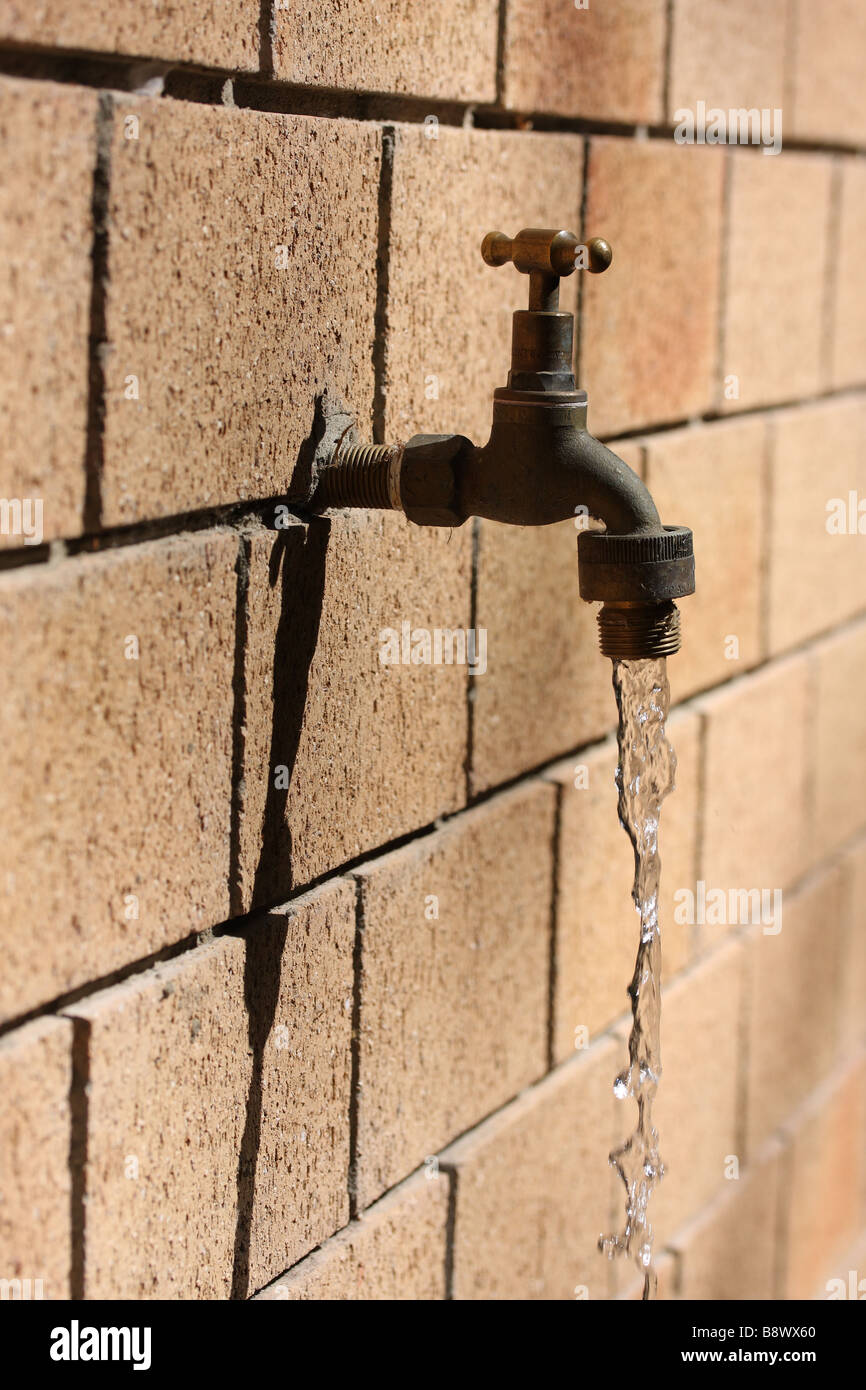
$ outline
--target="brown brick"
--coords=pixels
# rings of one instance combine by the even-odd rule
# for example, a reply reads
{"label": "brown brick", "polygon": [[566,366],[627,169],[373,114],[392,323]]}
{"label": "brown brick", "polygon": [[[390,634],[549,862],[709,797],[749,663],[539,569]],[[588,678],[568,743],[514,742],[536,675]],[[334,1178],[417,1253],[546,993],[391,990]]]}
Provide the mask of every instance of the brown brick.
{"label": "brown brick", "polygon": [[863,397],[841,398],[780,412],[772,421],[772,493],[769,511],[768,620],[770,650],[776,652],[832,627],[862,609],[866,598],[866,570],[863,535],[828,533],[828,521],[835,525],[838,508],[829,505],[835,502],[843,504],[846,530],[850,527],[849,492],[866,498],[866,460],[862,446],[866,425],[866,401]]}
{"label": "brown brick", "polygon": [[866,136],[866,93],[863,82],[863,56],[866,45],[866,13],[858,0],[825,0],[819,7],[799,0],[795,7],[796,25],[793,48],[794,65],[791,81],[791,101],[793,108],[792,134],[802,137],[862,144]]}
{"label": "brown brick", "polygon": [[[737,1153],[738,1035],[742,1004],[743,958],[741,942],[729,941],[704,959],[695,969],[680,976],[664,991],[661,1015],[662,1076],[654,1110],[654,1120],[659,1132],[659,1150],[667,1172],[651,1201],[650,1216],[659,1250],[668,1243],[675,1231],[700,1210],[723,1185],[728,1158]],[[624,1137],[633,1130],[637,1109],[633,1100],[617,1101],[619,1133]],[[621,1030],[620,1067],[627,1065],[626,1030]]]}
{"label": "brown brick", "polygon": [[454,1169],[457,1186],[454,1238],[454,1297],[459,1300],[604,1299],[609,1295],[610,1266],[597,1248],[598,1237],[612,1228],[612,1174],[607,1161],[612,1135],[615,1046],[607,1039],[582,1056],[571,1061],[457,1143],[442,1156],[442,1165]]}
{"label": "brown brick", "polygon": [[69,1098],[72,1068],[72,1026],[66,1021],[44,1017],[0,1039],[0,1086],[4,1098],[0,1135],[0,1279],[30,1281],[30,1298],[69,1299],[70,1295],[70,1121]]}
{"label": "brown brick", "polygon": [[366,0],[320,0],[314,7],[302,0],[283,0],[275,15],[274,67],[277,78],[306,85],[417,94],[430,97],[491,101],[495,94],[498,17],[497,0],[451,0],[447,7],[430,7],[425,0],[382,0],[374,6]]}
{"label": "brown brick", "polygon": [[421,1162],[544,1073],[546,1057],[554,789],[533,783],[466,814],[440,830],[359,871],[363,908],[358,1191],[364,1206]]}
{"label": "brown brick", "polygon": [[508,0],[504,52],[506,105],[526,111],[551,111],[566,115],[625,121],[656,122],[661,118],[664,71],[665,7],[663,0],[618,0],[617,5],[593,4],[581,8],[556,0]]}
{"label": "brown brick", "polygon": [[841,203],[839,211],[838,242],[833,273],[835,278],[831,381],[836,388],[862,384],[866,378],[866,278],[861,251],[866,238],[866,163],[861,159],[846,159],[841,162]]}
{"label": "brown brick", "polygon": [[126,54],[144,58],[165,58],[245,70],[258,68],[260,11],[258,0],[234,0],[230,5],[214,0],[188,0],[182,5],[136,5],[133,0],[122,0],[108,9],[94,0],[75,0],[75,5],[53,6],[45,0],[2,0],[0,7],[0,33],[5,39],[48,47]]}
{"label": "brown brick", "polygon": [[252,922],[244,939],[225,937],[77,1005],[72,1012],[90,1026],[88,1131],[86,1292],[90,1298],[223,1298],[262,1286],[348,1220],[350,1038],[355,901],[354,885],[340,880],[291,905]]}
{"label": "brown brick", "polygon": [[842,983],[844,912],[843,879],[838,867],[810,882],[802,891],[783,897],[782,929],[774,936],[757,928],[749,944],[750,983],[748,1023],[747,1147],[751,1155],[825,1077],[837,1058],[841,1029],[839,1004]]}
{"label": "brown brick", "polygon": [[[556,1058],[563,1061],[576,1046],[575,1028],[584,1027],[592,1038],[628,1009],[627,986],[632,975],[639,936],[639,923],[631,898],[634,869],[633,851],[618,819],[614,776],[617,759],[615,740],[609,740],[555,770],[562,787],[557,908],[554,1049]],[[690,958],[693,933],[674,921],[672,899],[675,889],[694,884],[697,810],[698,718],[689,712],[672,717],[668,731],[678,759],[677,789],[663,805],[660,844],[663,866],[661,922],[665,979],[674,974]],[[575,786],[577,767],[585,770],[589,786]]]}
{"label": "brown brick", "polygon": [[824,855],[843,842],[866,824],[866,789],[863,772],[866,761],[866,701],[862,698],[866,684],[866,621],[824,641],[815,650],[816,676],[816,702],[814,814],[813,837],[815,854]]}
{"label": "brown brick", "polygon": [[719,408],[732,410],[790,400],[815,393],[824,378],[823,309],[826,243],[832,164],[828,158],[786,152],[783,157],[768,157],[756,151],[739,150],[727,156],[732,160],[728,240],[726,261],[722,367],[723,389]]}
{"label": "brown brick", "polygon": [[0,638],[3,647],[2,734],[6,755],[3,833],[8,865],[0,901],[5,972],[0,1011],[7,1018],[219,921],[228,913],[229,824],[236,539],[231,533],[211,531],[7,573],[0,588]]}
{"label": "brown brick", "polygon": [[387,1195],[257,1297],[262,1301],[306,1301],[441,1300],[445,1297],[446,1237],[450,1184],[447,1176],[432,1166],[422,1175],[416,1175]]}
{"label": "brown brick", "polygon": [[[605,137],[592,140],[589,160],[586,225],[587,235],[605,235],[613,246],[614,260],[609,272],[585,281],[581,343],[581,383],[589,391],[589,428],[602,436],[651,423],[680,419],[707,409],[712,398],[717,338],[719,255],[723,158],[719,150]],[[671,250],[671,226],[676,226],[676,250]]]}
{"label": "brown brick", "polygon": [[[508,266],[492,269],[483,263],[479,250],[486,231],[501,229],[512,235],[525,226],[561,226],[579,230],[584,142],[576,136],[439,128],[437,139],[430,139],[424,126],[398,125],[395,134],[389,270],[387,381],[387,427],[390,437],[406,439],[416,432],[461,433],[483,444],[491,431],[493,389],[505,385],[510,363],[512,312],[527,306],[528,278]],[[562,281],[561,307],[574,312],[578,275]]]}
{"label": "brown brick", "polygon": [[[598,655],[597,607],[581,600],[578,587],[577,532],[570,520],[553,527],[518,527],[485,521],[480,524],[477,558],[476,623],[487,631],[488,669],[484,676],[472,682],[473,717],[472,782],[474,791],[484,790],[608,732],[616,723],[610,664]],[[641,449],[626,442],[614,448],[633,469],[641,471]]]}
{"label": "brown brick", "polygon": [[87,417],[88,342],[92,228],[91,217],[92,175],[96,154],[96,94],[40,82],[5,80],[0,81],[0,145],[3,151],[0,184],[0,233],[5,271],[0,289],[0,431],[3,441],[0,487],[3,499],[41,503],[41,528],[38,511],[23,516],[28,529],[12,535],[13,521],[3,518],[0,545],[21,545],[27,533],[36,540],[80,534],[85,488],[84,460]]}
{"label": "brown brick", "polygon": [[816,1096],[802,1114],[793,1142],[788,1213],[786,1296],[792,1299],[813,1297],[817,1286],[827,1275],[836,1276],[838,1258],[862,1228],[863,1135],[866,1106],[864,1067],[861,1059],[848,1073]]}
{"label": "brown brick", "polygon": [[784,67],[788,0],[769,0],[761,6],[760,23],[756,23],[753,0],[726,0],[725,5],[708,5],[701,0],[675,0],[672,31],[669,118],[674,119],[677,108],[695,109],[699,99],[709,108],[784,108]]}
{"label": "brown brick", "polygon": [[[104,511],[106,523],[116,524],[249,498],[280,496],[289,486],[300,446],[312,429],[315,397],[325,389],[357,413],[362,432],[368,430],[373,390],[372,349],[375,306],[379,132],[370,125],[123,97],[115,110],[109,216]],[[125,118],[139,117],[139,138],[126,139]],[[131,374],[138,377],[139,399],[126,399]]]}
{"label": "brown brick", "polygon": [[748,420],[680,430],[651,436],[647,441],[647,481],[663,521],[687,524],[693,529],[696,560],[696,594],[679,602],[684,643],[671,668],[678,698],[711,686],[754,665],[760,656],[761,552],[764,534],[763,509],[766,426],[762,420]]}
{"label": "brown brick", "polygon": [[841,1025],[844,1047],[851,1052],[857,1044],[866,1040],[866,840],[862,840],[847,852],[842,861],[845,875],[846,907],[844,915]]}
{"label": "brown brick", "polygon": [[702,698],[699,707],[707,718],[702,878],[708,889],[785,888],[801,876],[804,869],[807,764],[806,749],[809,700],[807,662],[799,657],[780,662]]}
{"label": "brown brick", "polygon": [[775,1147],[755,1168],[743,1172],[738,1179],[725,1182],[721,1195],[671,1242],[680,1259],[680,1277],[679,1296],[685,1300],[706,1301],[731,1300],[769,1300],[776,1297],[775,1282],[777,1206],[780,1179],[780,1159]]}
{"label": "brown brick", "polygon": [[419,529],[394,514],[358,511],[338,513],[310,528],[296,522],[283,531],[252,534],[246,655],[246,725],[240,851],[240,887],[243,904],[273,902],[292,885],[306,882],[365,851],[433,822],[438,815],[454,810],[464,802],[467,713],[466,665],[388,665],[380,662],[380,633],[389,628],[402,635],[402,622],[427,630],[467,628],[470,623],[471,536],[469,530]]}

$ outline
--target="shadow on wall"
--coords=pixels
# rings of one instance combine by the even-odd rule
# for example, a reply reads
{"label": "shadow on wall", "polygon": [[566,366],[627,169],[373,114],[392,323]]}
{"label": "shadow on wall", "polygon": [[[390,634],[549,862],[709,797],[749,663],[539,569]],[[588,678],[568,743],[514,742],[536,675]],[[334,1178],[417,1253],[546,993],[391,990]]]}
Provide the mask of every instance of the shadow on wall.
{"label": "shadow on wall", "polygon": [[[282,591],[273,655],[272,716],[266,798],[261,830],[261,849],[254,879],[251,909],[269,906],[293,886],[292,834],[288,819],[288,798],[302,733],[311,665],[318,644],[331,524],[325,519],[313,518],[306,527],[295,526],[275,532],[269,564],[269,585]],[[289,929],[286,913],[269,912],[235,933],[245,938],[244,990],[252,1068],[237,1173],[237,1209],[231,1299],[246,1299],[250,1293],[250,1246],[262,1118],[264,1054],[278,1007],[283,953]],[[293,485],[311,477],[314,455],[325,431],[324,403],[318,398],[312,430],[300,451],[293,474]],[[289,769],[278,788],[273,772],[278,765]],[[241,770],[236,766],[235,786]],[[240,673],[243,680],[242,651]]]}

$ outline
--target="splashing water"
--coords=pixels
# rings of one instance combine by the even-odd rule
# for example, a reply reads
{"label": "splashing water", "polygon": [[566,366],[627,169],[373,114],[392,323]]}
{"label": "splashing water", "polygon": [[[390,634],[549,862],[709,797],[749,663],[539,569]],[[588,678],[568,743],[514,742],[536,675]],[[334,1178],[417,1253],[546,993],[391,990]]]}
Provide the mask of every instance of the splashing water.
{"label": "splashing water", "polygon": [[674,786],[676,757],[664,731],[671,697],[664,659],[613,662],[613,681],[619,715],[617,784],[619,818],[632,844],[636,861],[632,896],[640,918],[640,939],[633,978],[629,986],[633,1019],[629,1042],[629,1067],[615,1080],[614,1091],[619,1098],[633,1097],[637,1104],[637,1125],[626,1143],[609,1155],[626,1188],[625,1225],[620,1234],[600,1238],[599,1246],[611,1259],[620,1253],[635,1260],[644,1275],[643,1299],[655,1297],[657,1280],[652,1263],[653,1230],[647,1214],[651,1194],[665,1172],[658,1151],[658,1134],[653,1125],[652,1108],[661,1074],[660,1025],[661,944],[658,913],[660,870],[658,831],[661,803]]}

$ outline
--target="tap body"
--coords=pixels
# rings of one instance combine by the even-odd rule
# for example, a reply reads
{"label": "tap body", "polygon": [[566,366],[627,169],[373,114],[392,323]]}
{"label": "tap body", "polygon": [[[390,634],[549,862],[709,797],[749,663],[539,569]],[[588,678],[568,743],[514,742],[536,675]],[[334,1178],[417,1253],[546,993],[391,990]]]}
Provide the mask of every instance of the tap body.
{"label": "tap body", "polygon": [[[647,486],[624,461],[587,431],[587,394],[576,386],[572,369],[573,317],[558,308],[559,276],[575,268],[577,240],[571,233],[529,229],[512,241],[497,232],[486,237],[481,253],[490,265],[511,261],[530,276],[530,308],[514,313],[511,368],[506,386],[494,391],[492,428],[487,443],[478,447],[463,435],[417,435],[402,445],[358,445],[344,436],[314,477],[307,503],[314,508],[368,506],[401,509],[409,520],[421,525],[459,526],[472,516],[523,526],[548,525],[571,517],[577,521],[580,592],[585,599],[603,601],[599,622],[602,652],[625,659],[673,654],[679,647],[679,616],[673,600],[694,591],[694,563],[691,531],[663,525]],[[589,244],[587,269],[598,272],[610,264],[610,247],[598,238]],[[587,529],[590,517],[605,524],[605,531]]]}

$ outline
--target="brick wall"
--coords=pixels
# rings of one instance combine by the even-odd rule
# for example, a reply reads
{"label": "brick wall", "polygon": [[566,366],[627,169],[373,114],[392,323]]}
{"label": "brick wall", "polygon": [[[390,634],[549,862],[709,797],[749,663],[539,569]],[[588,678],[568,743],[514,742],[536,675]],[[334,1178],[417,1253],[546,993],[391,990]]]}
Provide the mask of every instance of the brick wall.
{"label": "brick wall", "polygon": [[[629,1118],[611,1090],[626,1045],[625,992],[636,945],[628,844],[616,823],[611,670],[597,655],[592,611],[578,599],[573,526],[526,532],[480,521],[450,535],[365,511],[267,524],[293,475],[324,395],[353,413],[367,438],[456,430],[483,437],[525,282],[480,263],[483,233],[551,223],[610,237],[616,256],[608,275],[563,289],[579,315],[580,379],[590,392],[590,425],[646,477],[664,515],[694,527],[700,588],[683,606],[684,650],[671,663],[680,782],[663,818],[665,996],[659,1121],[668,1174],[654,1202],[662,1293],[702,1298],[822,1296],[827,1278],[863,1268],[866,1221],[866,536],[827,534],[827,500],[866,500],[866,86],[866,20],[858,1],[747,0],[476,0],[295,3],[45,4],[0,0],[0,493],[43,506],[41,530],[1,536],[2,748],[0,1278],[42,1279],[46,1297],[481,1298],[634,1298],[633,1278],[595,1251],[622,1206],[606,1157]],[[674,142],[675,111],[697,104],[783,109],[784,152]],[[402,623],[487,630],[488,668],[380,665],[378,632]],[[783,926],[679,924],[674,893],[697,885],[783,890]]]}

